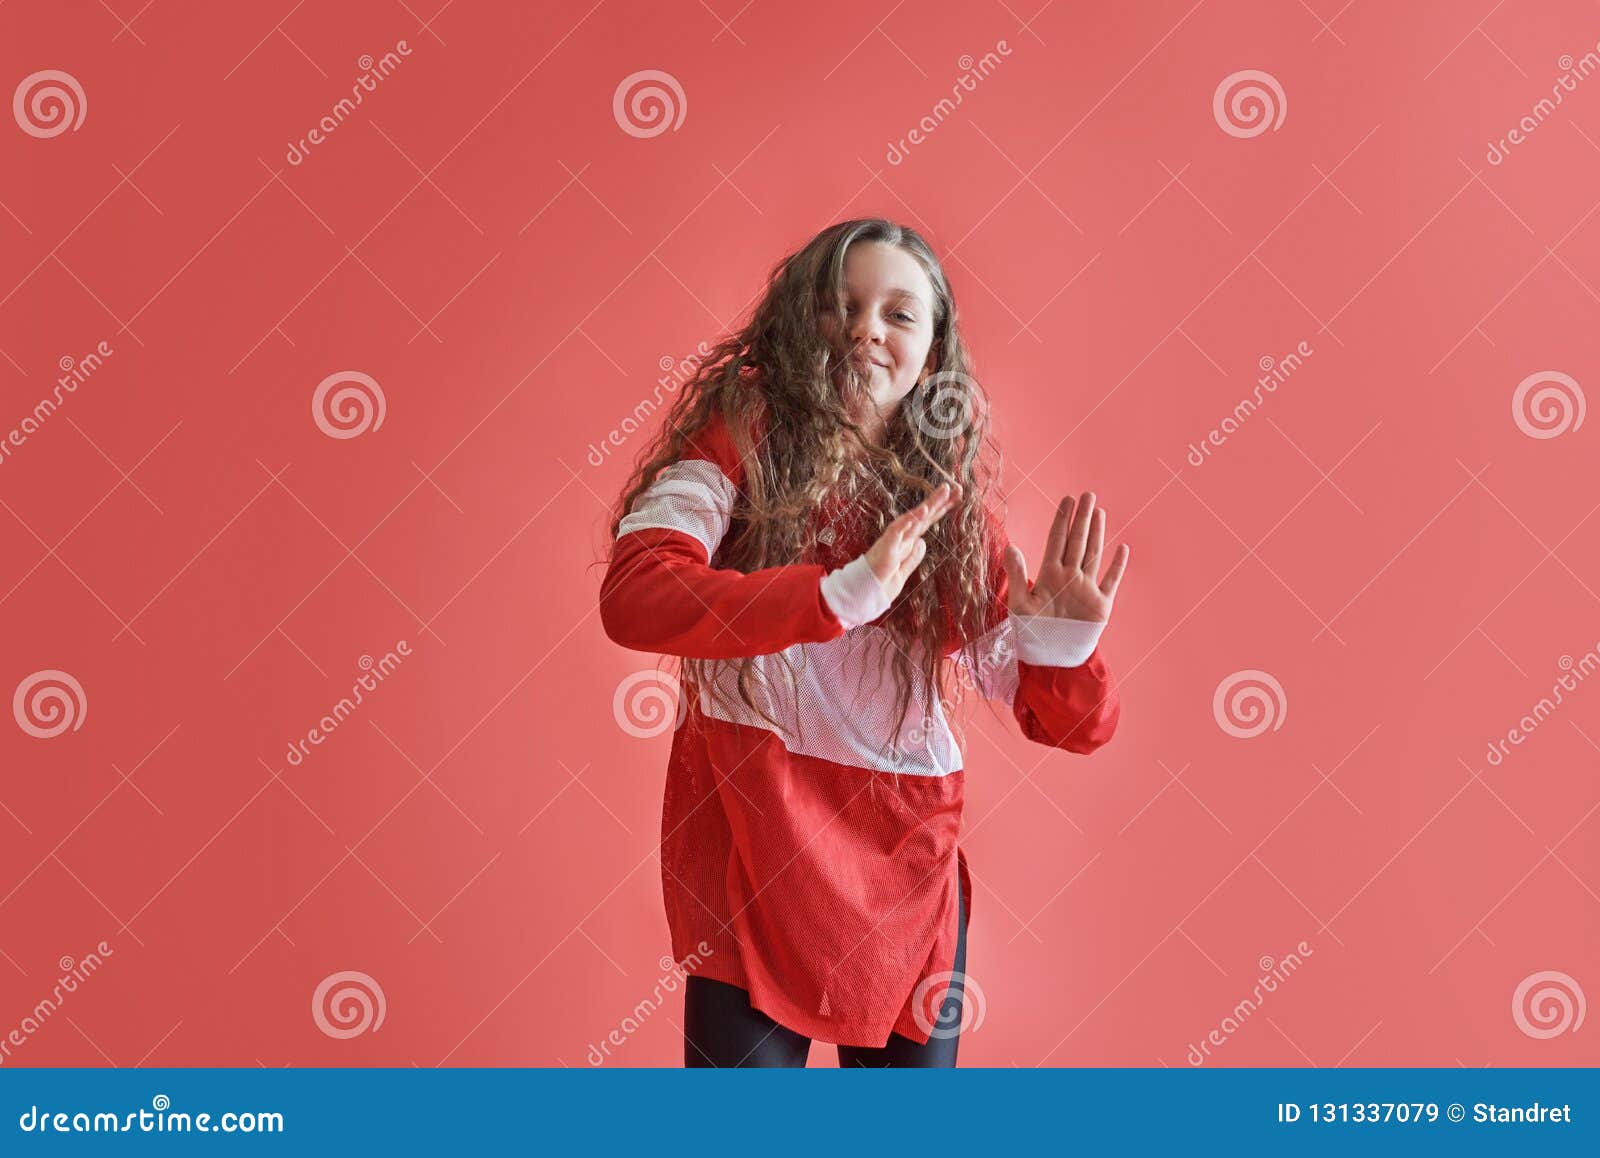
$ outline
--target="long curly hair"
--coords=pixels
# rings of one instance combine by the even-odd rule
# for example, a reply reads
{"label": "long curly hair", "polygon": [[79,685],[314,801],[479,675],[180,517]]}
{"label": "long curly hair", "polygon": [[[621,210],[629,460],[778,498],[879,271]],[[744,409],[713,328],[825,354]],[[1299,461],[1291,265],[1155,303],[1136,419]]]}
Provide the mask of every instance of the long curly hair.
{"label": "long curly hair", "polygon": [[[711,348],[668,409],[665,423],[641,451],[611,516],[610,533],[614,540],[621,520],[663,467],[682,459],[698,433],[720,417],[744,465],[744,479],[714,565],[746,572],[804,561],[817,533],[813,518],[824,504],[837,504],[865,550],[896,517],[947,481],[961,484],[961,499],[925,535],[926,556],[877,626],[895,643],[888,650],[896,688],[893,738],[901,735],[911,704],[913,670],[921,673],[923,725],[931,724],[936,696],[944,705],[959,703],[981,661],[974,644],[994,624],[993,601],[1002,566],[990,535],[999,452],[989,435],[988,406],[960,331],[957,307],[942,266],[926,240],[913,229],[880,217],[834,223],[775,265],[747,323]],[[856,421],[870,395],[866,378],[839,345],[824,336],[823,321],[831,313],[835,335],[845,335],[845,265],[849,247],[867,241],[899,247],[919,262],[933,288],[933,371],[907,395],[876,445]],[[682,660],[681,691],[689,698],[702,685],[721,697],[707,664],[737,663],[739,697],[753,710],[772,720],[750,692],[753,658],[734,661]],[[958,655],[946,657],[945,648],[958,640]]]}

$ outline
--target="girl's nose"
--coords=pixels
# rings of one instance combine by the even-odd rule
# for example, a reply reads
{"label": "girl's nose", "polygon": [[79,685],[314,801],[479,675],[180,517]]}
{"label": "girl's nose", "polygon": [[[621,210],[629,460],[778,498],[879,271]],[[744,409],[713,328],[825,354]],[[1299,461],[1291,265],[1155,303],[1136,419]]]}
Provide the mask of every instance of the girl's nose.
{"label": "girl's nose", "polygon": [[882,328],[876,319],[870,316],[861,315],[856,318],[852,324],[851,333],[852,339],[858,343],[869,341],[878,337]]}

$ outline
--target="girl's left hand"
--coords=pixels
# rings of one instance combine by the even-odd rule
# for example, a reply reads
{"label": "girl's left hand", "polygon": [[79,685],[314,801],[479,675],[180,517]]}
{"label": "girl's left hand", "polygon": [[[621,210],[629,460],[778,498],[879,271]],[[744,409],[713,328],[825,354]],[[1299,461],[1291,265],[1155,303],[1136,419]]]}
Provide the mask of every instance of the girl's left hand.
{"label": "girl's left hand", "polygon": [[1076,503],[1070,496],[1063,497],[1048,535],[1039,575],[1030,586],[1023,554],[1014,543],[1008,546],[1003,557],[1008,577],[1010,613],[1026,615],[1048,615],[1097,622],[1107,621],[1131,551],[1126,544],[1119,544],[1103,581],[1098,579],[1106,518],[1104,508],[1095,508],[1095,495],[1086,491]]}

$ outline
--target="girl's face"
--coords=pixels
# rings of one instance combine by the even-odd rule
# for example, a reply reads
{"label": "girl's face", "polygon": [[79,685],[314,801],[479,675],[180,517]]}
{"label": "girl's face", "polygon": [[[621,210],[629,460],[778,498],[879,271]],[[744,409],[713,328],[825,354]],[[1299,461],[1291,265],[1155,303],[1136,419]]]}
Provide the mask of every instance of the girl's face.
{"label": "girl's face", "polygon": [[837,349],[851,352],[865,378],[877,415],[866,415],[866,426],[879,434],[924,372],[933,370],[934,290],[921,265],[904,249],[879,242],[858,242],[848,249],[845,262],[846,320],[844,335],[837,334],[835,317],[824,310],[821,321],[824,336]]}

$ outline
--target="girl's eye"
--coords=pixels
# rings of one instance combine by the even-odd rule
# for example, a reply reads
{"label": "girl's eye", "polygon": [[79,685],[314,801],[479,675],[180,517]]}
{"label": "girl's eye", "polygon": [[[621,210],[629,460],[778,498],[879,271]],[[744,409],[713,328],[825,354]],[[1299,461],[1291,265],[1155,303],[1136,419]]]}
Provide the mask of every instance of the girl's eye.
{"label": "girl's eye", "polygon": [[[906,311],[897,311],[891,316],[909,323],[915,323],[915,316]],[[856,307],[848,306],[845,311],[847,316],[856,312]]]}

